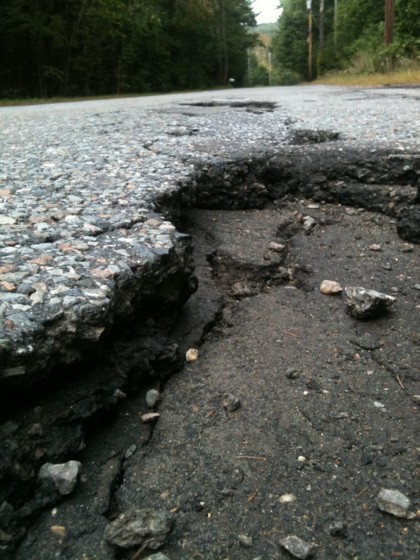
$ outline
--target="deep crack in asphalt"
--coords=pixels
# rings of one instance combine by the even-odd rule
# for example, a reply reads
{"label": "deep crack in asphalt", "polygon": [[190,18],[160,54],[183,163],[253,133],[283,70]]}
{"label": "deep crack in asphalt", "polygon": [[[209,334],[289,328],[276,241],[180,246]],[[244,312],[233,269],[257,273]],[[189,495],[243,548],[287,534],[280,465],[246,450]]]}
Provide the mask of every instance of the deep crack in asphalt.
{"label": "deep crack in asphalt", "polygon": [[[198,208],[188,210],[188,203],[163,198],[160,209],[172,214],[180,229],[192,235],[199,288],[184,307],[168,339],[177,341],[182,352],[199,345],[199,358],[165,383],[157,424],[142,424],[140,415],[148,411],[143,399],[147,388],[157,388],[179,361],[175,351],[165,353],[162,380],[151,375],[151,384],[120,403],[109,418],[102,412],[78,458],[83,464],[83,477],[75,493],[52,509],[53,503],[38,504],[29,530],[15,554],[16,559],[100,559],[148,557],[150,550],[114,550],[102,540],[108,521],[135,507],[171,511],[176,524],[161,550],[172,560],[203,558],[210,560],[254,558],[279,559],[290,557],[279,541],[292,534],[313,545],[317,559],[415,559],[419,548],[418,521],[397,518],[378,510],[376,499],[381,488],[398,489],[411,499],[411,511],[419,511],[417,488],[419,447],[416,433],[419,387],[419,246],[398,237],[395,222],[401,208],[416,208],[418,157],[401,159],[389,153],[367,157],[352,153],[323,152],[318,147],[309,152],[293,152],[264,161],[241,161],[204,172],[195,195]],[[396,296],[396,305],[384,316],[368,321],[358,321],[347,314],[343,295],[325,296],[318,288],[324,279],[339,281],[344,286],[363,286]],[[148,323],[149,342],[160,330],[156,317]],[[226,393],[241,403],[230,411],[223,405]]]}

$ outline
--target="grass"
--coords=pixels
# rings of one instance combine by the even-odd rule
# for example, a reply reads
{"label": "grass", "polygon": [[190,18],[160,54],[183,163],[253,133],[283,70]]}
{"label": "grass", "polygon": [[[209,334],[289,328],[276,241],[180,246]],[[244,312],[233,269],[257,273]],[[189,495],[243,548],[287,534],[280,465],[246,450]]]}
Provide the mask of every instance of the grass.
{"label": "grass", "polygon": [[352,86],[377,87],[382,86],[395,86],[420,85],[420,68],[416,69],[408,69],[385,73],[359,74],[344,73],[329,74],[320,77],[312,83],[317,84]]}
{"label": "grass", "polygon": [[40,98],[7,99],[0,99],[0,107],[13,106],[35,105],[44,104],[53,104],[69,102],[89,101],[114,99],[138,97],[144,97],[154,95],[154,93],[145,93],[141,94],[135,93],[130,94],[126,94],[104,95],[80,97],[62,97]]}

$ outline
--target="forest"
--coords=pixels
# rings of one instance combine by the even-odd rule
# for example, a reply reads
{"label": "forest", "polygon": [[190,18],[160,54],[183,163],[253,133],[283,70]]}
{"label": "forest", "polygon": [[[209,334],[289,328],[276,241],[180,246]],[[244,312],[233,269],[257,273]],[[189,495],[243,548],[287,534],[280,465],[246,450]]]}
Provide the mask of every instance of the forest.
{"label": "forest", "polygon": [[247,72],[247,51],[256,41],[256,35],[249,31],[256,23],[250,0],[0,0],[0,98],[75,96],[153,92],[206,88],[227,84],[232,78],[238,86],[243,85]]}
{"label": "forest", "polygon": [[[310,62],[308,50],[309,17],[307,0],[281,0],[282,11],[273,40],[272,47],[277,83],[290,84],[314,78],[329,71],[347,71],[357,73],[385,72],[401,66],[420,63],[420,0],[311,0],[312,56]],[[393,4],[392,36],[385,40],[385,11]]]}
{"label": "forest", "polygon": [[[387,71],[397,65],[419,63],[420,51],[420,0],[310,0],[310,26],[309,21],[308,0],[279,0],[282,12],[273,35],[271,46],[259,42],[252,0],[0,0],[0,99],[68,97],[133,94],[201,89],[230,85],[241,86],[273,84],[291,84],[313,79],[327,72],[348,69],[361,72]],[[393,34],[392,41],[384,45],[385,7],[389,1],[394,5]],[[254,54],[265,47],[271,54],[263,59]],[[311,56],[307,56],[310,37]]]}

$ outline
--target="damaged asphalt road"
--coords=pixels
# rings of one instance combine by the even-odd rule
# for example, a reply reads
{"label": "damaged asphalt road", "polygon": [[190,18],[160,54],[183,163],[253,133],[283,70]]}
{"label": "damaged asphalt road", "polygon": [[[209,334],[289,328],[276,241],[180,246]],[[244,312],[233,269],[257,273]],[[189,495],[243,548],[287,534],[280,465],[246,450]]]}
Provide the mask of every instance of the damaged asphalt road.
{"label": "damaged asphalt road", "polygon": [[[153,150],[154,184],[164,185],[153,203],[153,189],[131,161],[129,186],[143,180],[146,190],[127,199],[115,186],[119,210],[128,206],[129,214],[113,215],[112,188],[109,184],[100,224],[92,213],[102,189],[95,180],[88,211],[74,198],[72,218],[55,213],[38,232],[57,227],[62,234],[43,241],[43,256],[52,256],[31,275],[42,274],[46,288],[24,291],[18,285],[29,275],[3,279],[6,304],[17,294],[30,298],[41,291],[48,306],[51,278],[59,276],[62,287],[53,297],[74,297],[72,311],[52,321],[57,353],[37,335],[41,350],[35,356],[44,367],[34,368],[28,355],[23,357],[31,391],[7,378],[2,386],[3,399],[0,516],[0,554],[9,559],[187,559],[378,558],[416,558],[419,545],[418,443],[420,306],[418,197],[419,159],[416,91],[288,88],[246,91],[240,104],[238,92],[194,94],[189,105],[174,105],[173,99],[147,110],[167,132],[151,144],[143,138],[148,155]],[[392,296],[396,302],[367,321],[350,315],[345,287],[359,286]],[[68,468],[69,485],[37,476],[42,464],[80,461]],[[107,308],[85,329],[77,297],[98,300]],[[92,244],[91,249],[78,245],[72,270],[54,262],[78,243]],[[386,113],[398,103],[405,109],[385,135]],[[344,290],[332,296],[320,292],[323,280],[337,281]],[[7,231],[5,247],[38,251],[33,239],[14,246]],[[8,177],[3,190],[9,203],[15,177]],[[185,352],[198,347],[198,358],[185,363]],[[134,107],[116,109],[120,124]],[[26,218],[14,213],[15,225],[3,220],[3,226],[21,225]],[[125,168],[120,156],[107,170]],[[9,248],[2,255],[2,265],[11,264]],[[147,250],[138,261],[144,236]],[[89,169],[83,177],[89,193]],[[101,255],[101,239],[106,240],[106,249]],[[106,110],[96,123],[110,117]],[[101,227],[103,234],[85,226]],[[94,288],[92,278],[102,282]]]}

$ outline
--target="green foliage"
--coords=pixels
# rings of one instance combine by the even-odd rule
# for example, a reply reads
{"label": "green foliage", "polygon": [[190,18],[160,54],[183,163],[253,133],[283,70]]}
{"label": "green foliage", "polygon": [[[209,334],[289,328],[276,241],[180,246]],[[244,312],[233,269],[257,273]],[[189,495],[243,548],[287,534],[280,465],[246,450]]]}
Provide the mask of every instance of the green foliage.
{"label": "green foliage", "polygon": [[279,26],[277,34],[273,37],[273,51],[275,63],[278,69],[279,75],[282,83],[286,84],[295,83],[308,77],[308,16],[306,8],[306,0],[283,0],[281,3],[283,10],[279,20]]}
{"label": "green foliage", "polygon": [[[324,0],[323,35],[324,41],[320,32],[321,16],[320,10],[321,0],[312,0],[313,42],[313,65],[321,73],[334,69],[345,69],[357,73],[365,73],[387,71],[418,57],[420,53],[420,2],[416,0],[395,0],[394,42],[389,46],[384,48],[384,34],[385,0]],[[300,80],[308,78],[308,15],[306,7],[306,0],[282,0],[283,10],[273,42],[274,61],[283,84],[289,82],[292,78]],[[338,6],[337,14],[333,14],[335,5]]]}
{"label": "green foliage", "polygon": [[254,31],[260,35],[266,34],[265,35],[273,36],[277,30],[277,24],[275,23],[266,23],[264,24],[260,24],[256,26],[253,30]]}
{"label": "green foliage", "polygon": [[1,0],[0,11],[0,95],[4,97],[49,97],[59,95],[89,95],[201,88],[218,84],[225,85],[232,76],[239,84],[244,81],[247,70],[247,48],[257,40],[249,30],[256,24],[250,0]]}
{"label": "green foliage", "polygon": [[256,55],[254,54],[250,54],[248,62],[248,74],[245,86],[264,86],[269,85],[269,71],[267,67],[260,63]]}

